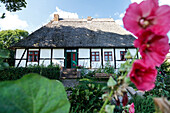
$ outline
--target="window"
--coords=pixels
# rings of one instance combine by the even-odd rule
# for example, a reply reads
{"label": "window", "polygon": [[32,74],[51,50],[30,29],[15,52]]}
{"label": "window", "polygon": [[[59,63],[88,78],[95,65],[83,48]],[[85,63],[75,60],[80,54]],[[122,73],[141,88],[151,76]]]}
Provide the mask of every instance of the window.
{"label": "window", "polygon": [[125,55],[127,51],[120,51],[120,59],[123,61],[127,60],[125,59]]}
{"label": "window", "polygon": [[100,61],[99,52],[93,52],[91,53],[92,61]]}
{"label": "window", "polygon": [[104,57],[105,61],[112,61],[113,60],[112,57],[112,52],[104,52]]}
{"label": "window", "polygon": [[29,51],[28,54],[28,62],[38,62],[38,59],[39,51]]}

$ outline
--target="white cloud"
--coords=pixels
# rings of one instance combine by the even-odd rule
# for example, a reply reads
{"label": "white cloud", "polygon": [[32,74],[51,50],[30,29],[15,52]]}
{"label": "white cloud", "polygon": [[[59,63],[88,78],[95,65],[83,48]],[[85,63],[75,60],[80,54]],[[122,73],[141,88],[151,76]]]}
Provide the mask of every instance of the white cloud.
{"label": "white cloud", "polygon": [[28,27],[28,25],[26,21],[19,19],[18,15],[17,14],[13,14],[7,11],[6,10],[5,15],[6,17],[4,19],[0,19],[0,30],[4,30],[13,29],[11,30],[18,29],[26,29],[24,28]]}
{"label": "white cloud", "polygon": [[94,17],[97,17],[95,18],[99,17],[99,14],[95,14]]}
{"label": "white cloud", "polygon": [[[160,5],[170,5],[170,0],[158,0]],[[144,0],[131,0],[131,3],[135,2],[139,3],[143,1]]]}
{"label": "white cloud", "polygon": [[122,26],[123,26],[123,22],[122,19],[118,19],[114,21],[116,22],[116,23]]}
{"label": "white cloud", "polygon": [[117,13],[119,12],[115,13],[114,15],[119,17],[119,19],[115,20],[116,23],[122,26],[123,26],[123,22],[122,19],[124,16],[125,12],[123,13]]}
{"label": "white cloud", "polygon": [[57,12],[52,13],[50,16],[50,18],[53,18],[54,14],[59,14],[59,17],[62,18],[79,18],[77,13],[73,13],[65,11],[62,10],[57,7],[56,8]]}
{"label": "white cloud", "polygon": [[138,3],[142,2],[144,0],[131,0],[131,3],[135,2]]}
{"label": "white cloud", "polygon": [[159,3],[161,5],[170,5],[170,0],[160,0]]}

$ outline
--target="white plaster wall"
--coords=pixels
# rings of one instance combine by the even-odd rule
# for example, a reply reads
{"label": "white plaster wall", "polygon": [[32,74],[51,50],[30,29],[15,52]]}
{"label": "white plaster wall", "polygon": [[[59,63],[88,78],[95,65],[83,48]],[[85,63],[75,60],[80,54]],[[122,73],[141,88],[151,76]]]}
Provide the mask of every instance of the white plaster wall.
{"label": "white plaster wall", "polygon": [[[26,65],[26,60],[21,60],[19,67],[25,67]],[[20,60],[15,60],[15,66],[16,68]]]}
{"label": "white plaster wall", "polygon": [[86,68],[90,68],[90,59],[79,59],[78,64],[85,67]]}
{"label": "white plaster wall", "polygon": [[90,49],[88,48],[81,48],[80,50],[79,48],[78,58],[90,58]]}
{"label": "white plaster wall", "polygon": [[27,62],[27,66],[32,65],[32,66],[37,65],[38,65],[38,62]]}
{"label": "white plaster wall", "polygon": [[[25,50],[26,49],[16,49],[16,59],[21,59],[22,56]],[[27,51],[26,51],[24,56],[23,59],[26,59],[27,53]]]}
{"label": "white plaster wall", "polygon": [[53,49],[53,54],[52,58],[64,58],[64,49]]}
{"label": "white plaster wall", "polygon": [[120,55],[120,51],[125,51],[125,49],[116,48],[115,51],[116,56],[116,60],[121,60]]}
{"label": "white plaster wall", "polygon": [[40,60],[39,63],[39,65],[43,65],[46,66],[50,65],[51,61],[52,60]]}
{"label": "white plaster wall", "polygon": [[92,49],[91,52],[99,52],[100,61],[91,61],[91,64],[92,68],[100,68],[101,66],[101,49]]}
{"label": "white plaster wall", "polygon": [[51,49],[40,49],[40,58],[51,58]]}
{"label": "white plaster wall", "polygon": [[39,51],[39,49],[29,49],[29,51]]}
{"label": "white plaster wall", "polygon": [[60,60],[52,59],[52,63],[56,65],[56,64],[61,66],[64,67],[64,60]]}
{"label": "white plaster wall", "polygon": [[116,61],[116,68],[120,68],[121,64],[127,62],[125,61]]}
{"label": "white plaster wall", "polygon": [[110,65],[114,66],[114,53],[113,48],[109,49],[103,49],[103,66],[104,64],[104,67],[107,62],[106,60],[105,62],[104,53],[105,52],[110,52],[111,50],[112,54],[112,61],[109,61]]}
{"label": "white plaster wall", "polygon": [[[133,57],[134,57],[136,53],[136,49],[134,48],[130,48],[127,50],[129,50],[132,56]],[[137,59],[137,56],[136,57]]]}

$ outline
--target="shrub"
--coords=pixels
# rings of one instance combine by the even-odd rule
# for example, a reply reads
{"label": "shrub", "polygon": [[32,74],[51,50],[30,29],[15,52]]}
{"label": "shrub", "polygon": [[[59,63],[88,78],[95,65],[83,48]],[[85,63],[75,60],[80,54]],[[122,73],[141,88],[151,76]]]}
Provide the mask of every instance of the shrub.
{"label": "shrub", "polygon": [[154,113],[155,111],[153,100],[151,96],[143,97],[135,95],[136,96],[132,97],[134,98],[129,101],[130,105],[132,103],[134,103],[135,107],[135,113]]}
{"label": "shrub", "polygon": [[166,75],[166,71],[164,74],[162,67],[166,64],[162,64],[161,67],[160,67],[156,70],[158,70],[157,78],[155,84],[155,88],[150,91],[146,92],[145,95],[146,96],[150,95],[158,97],[164,96],[162,97],[168,97],[169,98],[170,97],[168,85],[170,84],[168,82],[169,78],[168,80],[169,75]]}
{"label": "shrub", "polygon": [[15,67],[11,67],[7,68],[0,72],[0,81],[10,80],[14,80],[19,79],[26,74],[31,73],[36,73],[41,74],[41,75],[50,79],[59,79],[60,75],[60,68],[58,67],[45,67],[36,66],[32,67],[21,67],[17,68]]}
{"label": "shrub", "polygon": [[101,85],[93,84],[85,84],[87,85],[82,85],[77,87],[77,88],[74,89],[72,88],[67,89],[67,91],[72,91],[72,93],[69,97],[69,98],[71,105],[71,110],[70,108],[71,113],[75,113],[79,112],[84,113],[96,112],[99,111],[103,103],[103,99],[102,101],[101,97],[104,92],[100,89],[102,89]]}

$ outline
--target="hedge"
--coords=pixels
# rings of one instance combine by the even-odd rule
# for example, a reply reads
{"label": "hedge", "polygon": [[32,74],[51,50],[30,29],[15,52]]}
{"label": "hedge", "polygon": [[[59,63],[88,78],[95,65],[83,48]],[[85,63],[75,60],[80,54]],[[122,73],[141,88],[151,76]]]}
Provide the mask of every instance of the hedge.
{"label": "hedge", "polygon": [[58,67],[21,67],[17,68],[13,67],[8,67],[10,68],[7,68],[2,71],[0,71],[0,81],[12,80],[16,80],[19,79],[26,74],[31,73],[37,73],[41,75],[50,79],[59,79],[60,73],[60,68]]}

